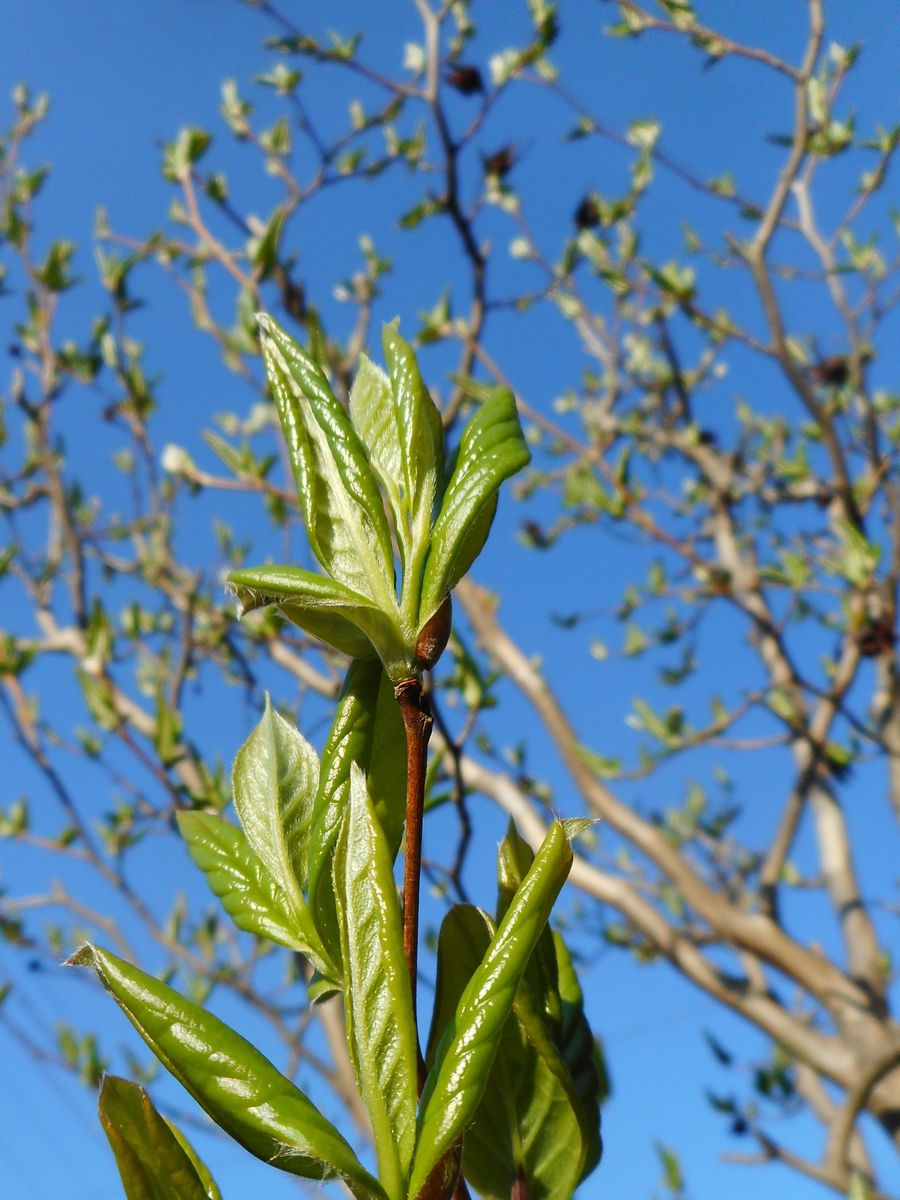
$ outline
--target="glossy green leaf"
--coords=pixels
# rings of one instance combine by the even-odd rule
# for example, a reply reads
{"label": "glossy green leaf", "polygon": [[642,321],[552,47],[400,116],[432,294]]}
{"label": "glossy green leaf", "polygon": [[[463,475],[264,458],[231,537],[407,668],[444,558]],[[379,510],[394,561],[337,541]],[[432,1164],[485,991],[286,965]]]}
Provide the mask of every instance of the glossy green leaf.
{"label": "glossy green leaf", "polygon": [[415,1198],[431,1172],[461,1136],[475,1114],[485,1090],[506,1019],[512,1008],[519,982],[548,919],[552,906],[571,869],[572,853],[565,829],[560,822],[553,822],[541,848],[489,946],[486,955],[469,982],[457,1006],[455,1018],[442,1037],[421,1100],[418,1137],[409,1192]]}
{"label": "glossy green leaf", "polygon": [[291,902],[285,892],[273,878],[237,826],[213,814],[198,812],[182,812],[177,815],[178,826],[193,860],[204,873],[211,889],[238,928],[281,944],[309,957],[320,971],[330,975],[335,969],[324,949],[308,908]]}
{"label": "glossy green leaf", "polygon": [[506,1024],[485,1094],[464,1140],[464,1174],[485,1200],[508,1200],[511,1180],[520,1172],[527,1182],[531,1200],[570,1200],[583,1171],[587,1142],[586,1120],[577,1099],[572,1079],[551,1036],[544,1018],[530,1002],[529,992],[520,985],[512,1016]]}
{"label": "glossy green leaf", "polygon": [[319,562],[334,579],[375,602],[387,612],[395,606],[393,554],[388,526],[378,486],[361,441],[346,411],[333,394],[321,367],[270,317],[260,314],[261,341],[269,379],[287,442],[310,543]]}
{"label": "glossy green leaf", "polygon": [[257,1157],[295,1175],[313,1179],[341,1177],[357,1200],[386,1200],[382,1187],[364,1168],[349,1145],[300,1090],[284,1077],[258,1050],[228,1026],[153,977],[100,948],[86,945],[69,960],[69,965],[93,966],[102,982],[157,1057],[221,1128]]}
{"label": "glossy green leaf", "polygon": [[403,950],[402,921],[391,857],[358,766],[351,766],[349,803],[335,852],[333,874],[342,948],[348,1043],[361,1094],[371,1120],[381,1183],[392,1200],[403,1200],[416,1133],[416,1036],[408,971]]}
{"label": "glossy green leaf", "polygon": [[443,429],[441,417],[423,381],[416,358],[410,346],[393,326],[385,325],[382,338],[390,380],[390,390],[399,452],[402,508],[401,513],[401,536],[409,547],[405,560],[404,592],[418,597],[421,570],[434,516],[434,507],[443,485]]}
{"label": "glossy green leaf", "polygon": [[530,454],[525,443],[512,393],[499,388],[475,413],[464,429],[453,472],[446,489],[432,534],[431,547],[425,568],[419,620],[423,623],[437,608],[444,597],[467,571],[484,544],[493,514],[497,491],[502,482],[530,462]]}
{"label": "glossy green leaf", "polygon": [[370,599],[331,579],[293,566],[278,566],[244,569],[230,573],[228,584],[237,596],[242,614],[270,604],[277,605],[286,617],[308,632],[354,658],[380,657],[386,669],[397,682],[415,671],[414,647],[408,645],[400,628],[398,617],[384,611]]}
{"label": "glossy green leaf", "polygon": [[602,1149],[600,1106],[609,1095],[609,1083],[604,1064],[585,1015],[582,990],[568,949],[561,935],[556,931],[553,936],[557,956],[559,993],[561,1000],[561,1023],[559,1043],[563,1058],[573,1079],[573,1084],[587,1122],[587,1146],[582,1178],[591,1172],[601,1159]]}
{"label": "glossy green leaf", "polygon": [[205,1184],[189,1154],[165,1119],[158,1113],[144,1089],[121,1078],[106,1076],[102,1084],[99,1101],[100,1120],[113,1151],[127,1200],[210,1200],[213,1195]]}
{"label": "glossy green leaf", "polygon": [[490,917],[482,910],[471,904],[455,904],[445,915],[439,931],[437,949],[437,968],[431,1025],[425,1055],[426,1068],[431,1071],[441,1039],[454,1020],[459,1002],[466,987],[485,956],[496,928]]}
{"label": "glossy green leaf", "polygon": [[[532,997],[550,1023],[555,1033],[558,1029],[560,1018],[560,1003],[558,985],[557,957],[553,932],[548,925],[543,931],[527,968],[526,977],[532,992]],[[520,836],[511,818],[507,830],[498,850],[498,883],[497,920],[500,921],[512,902],[516,892],[534,861],[534,853],[528,843]]]}
{"label": "glossy green leaf", "polygon": [[404,478],[399,437],[390,381],[384,370],[365,355],[361,355],[357,372],[351,389],[349,404],[351,419],[367,450],[370,462],[386,495],[394,521],[401,556],[405,560],[408,554],[409,531],[404,520]]}
{"label": "glossy green leaf", "polygon": [[[522,980],[514,1002],[513,1013],[504,1026],[486,1090],[465,1135],[463,1165],[467,1179],[485,1200],[508,1200],[515,1172],[522,1168],[532,1200],[569,1200],[578,1180],[586,1173],[584,1163],[590,1142],[590,1120],[579,1101],[570,1068],[551,1035],[549,1025]],[[439,1039],[453,1019],[460,998],[486,951],[495,927],[486,914],[470,905],[455,905],[445,917],[438,939],[438,960],[433,1017],[425,1063],[431,1068]],[[588,1056],[592,1049],[588,1032]]]}
{"label": "glossy green leaf", "polygon": [[274,710],[267,696],[263,715],[258,725],[237,753],[232,772],[234,805],[248,842],[298,913],[304,908],[302,892],[306,878],[306,846],[318,783],[319,765],[315,750],[297,730]]}
{"label": "glossy green leaf", "polygon": [[349,797],[350,767],[356,762],[366,774],[366,785],[384,833],[392,861],[402,838],[405,809],[406,766],[404,728],[392,686],[379,662],[353,662],[348,670],[322,754],[319,789],[316,797],[309,848],[309,902],[323,937],[333,955],[340,956],[339,940],[331,877],[332,856]]}

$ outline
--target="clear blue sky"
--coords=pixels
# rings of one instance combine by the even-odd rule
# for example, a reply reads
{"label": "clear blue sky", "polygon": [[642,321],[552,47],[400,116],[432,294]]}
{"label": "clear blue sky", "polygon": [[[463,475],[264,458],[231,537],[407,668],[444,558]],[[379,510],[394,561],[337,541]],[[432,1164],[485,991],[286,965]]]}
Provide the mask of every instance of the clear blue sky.
{"label": "clear blue sky", "polygon": [[[0,79],[6,92],[19,79],[52,96],[53,116],[29,152],[32,165],[48,160],[55,171],[38,208],[39,237],[71,237],[79,243],[78,272],[92,275],[91,233],[96,206],[104,205],[116,230],[142,235],[162,222],[171,194],[160,179],[158,146],[186,122],[218,130],[219,84],[228,75],[244,84],[271,64],[260,42],[269,29],[256,13],[228,0],[6,0],[0,31]],[[692,1196],[754,1200],[762,1186],[770,1196],[813,1200],[821,1191],[774,1166],[759,1174],[723,1166],[718,1153],[732,1148],[702,1093],[731,1086],[703,1046],[702,1027],[745,1057],[762,1054],[762,1041],[663,968],[641,969],[624,956],[606,951],[592,964],[585,977],[591,1021],[606,1041],[616,1094],[605,1115],[606,1159],[582,1194],[649,1198],[661,1173],[652,1145],[656,1138],[680,1152]],[[785,91],[757,88],[758,72],[742,63],[700,74],[696,59],[663,39],[611,44],[600,36],[614,10],[596,3],[570,1],[562,6],[563,36],[554,56],[570,86],[616,129],[649,114],[663,118],[665,147],[706,178],[730,169],[749,191],[763,193],[779,160],[760,135],[783,130],[790,109]],[[0,1159],[7,1195],[42,1200],[111,1200],[120,1194],[114,1167],[95,1117],[93,1099],[48,1064],[36,1064],[3,1038],[4,1083],[0,1088]],[[579,537],[537,565],[514,541],[514,517],[507,506],[478,578],[505,588],[504,618],[526,647],[542,653],[557,687],[584,669],[584,644],[547,625],[547,614],[577,606],[558,595],[557,581],[579,567],[580,603],[593,591],[596,609],[609,609],[634,563],[633,552],[608,540],[609,560],[581,559],[586,543]],[[417,238],[392,226],[399,206],[360,208],[360,193],[338,189],[324,198],[294,232],[303,274],[323,297],[330,282],[358,267],[357,236],[366,231],[397,262],[380,318],[400,312],[406,327],[460,276],[450,235],[441,261],[421,261]],[[216,411],[245,403],[245,395],[193,333],[175,288],[148,273],[141,281],[152,302],[139,321],[155,369],[165,372],[157,442],[179,441],[202,460],[199,431]],[[572,120],[534,96],[501,105],[491,119],[497,145],[511,138],[527,147],[516,181],[531,203],[537,236],[559,240],[581,195],[592,187],[614,192],[624,178],[627,157],[593,142],[567,149],[556,176],[545,175],[547,156],[528,153],[528,144],[558,142]],[[832,0],[827,5],[833,38],[867,47],[853,95],[861,123],[896,121],[896,73],[900,52],[896,0]],[[574,377],[575,344],[545,340],[542,316],[494,321],[489,344],[527,400],[541,407]],[[409,0],[383,0],[376,4],[285,0],[285,10],[312,30],[365,28],[367,58],[400,68],[403,43],[419,36]],[[799,0],[709,0],[700,11],[732,33],[796,58],[803,35]],[[69,978],[23,976],[9,948],[1,947],[0,976],[16,974],[36,1024],[50,1027],[61,1012],[126,1033],[118,1011]],[[582,721],[611,750],[629,746],[622,702],[646,685],[640,664],[627,663],[627,678],[616,664],[595,664],[594,707]],[[273,1199],[296,1194],[297,1186],[208,1137],[197,1144],[214,1168],[227,1200],[259,1192]],[[651,203],[646,237],[661,258],[679,251],[681,221],[707,221],[706,210],[693,193],[669,182]],[[526,28],[517,1],[475,5],[482,34],[469,56],[482,64]],[[198,706],[196,737],[229,758],[246,731],[236,714],[221,726]],[[4,877],[18,889],[38,887],[39,859],[9,856]],[[188,532],[187,552],[209,553],[208,510],[200,510]],[[239,191],[243,161],[222,130],[216,149]],[[511,696],[501,739],[517,740],[527,716]],[[188,862],[171,861],[156,887],[189,887]],[[760,765],[741,777],[746,796],[772,783]],[[99,452],[72,428],[70,453],[90,462]],[[501,830],[500,818],[491,813],[479,831],[489,848]],[[11,798],[34,782],[15,766],[7,791]],[[882,848],[872,847],[874,872],[889,877],[888,862]],[[663,778],[678,795],[687,780],[677,767]],[[554,771],[538,738],[535,753],[542,774]],[[337,303],[326,300],[328,320],[347,321]],[[311,101],[321,109],[328,97],[314,80]],[[482,898],[489,902],[488,860],[481,858],[484,875]],[[12,306],[0,302],[0,322],[6,330]],[[228,516],[239,526],[239,507],[230,503]],[[244,185],[248,195],[257,187],[255,172]],[[734,664],[722,662],[723,687]],[[66,318],[83,329],[78,311]]]}

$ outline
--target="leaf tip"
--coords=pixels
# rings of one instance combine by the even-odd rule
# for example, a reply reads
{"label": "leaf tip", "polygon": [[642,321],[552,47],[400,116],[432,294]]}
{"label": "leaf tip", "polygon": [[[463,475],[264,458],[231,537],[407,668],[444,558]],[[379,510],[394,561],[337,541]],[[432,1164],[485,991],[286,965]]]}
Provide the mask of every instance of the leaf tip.
{"label": "leaf tip", "polygon": [[89,943],[85,943],[64,961],[62,965],[66,967],[96,967],[96,956],[94,946]]}
{"label": "leaf tip", "polygon": [[571,843],[589,828],[599,823],[599,818],[570,818],[568,819],[558,819],[562,831],[567,839]]}

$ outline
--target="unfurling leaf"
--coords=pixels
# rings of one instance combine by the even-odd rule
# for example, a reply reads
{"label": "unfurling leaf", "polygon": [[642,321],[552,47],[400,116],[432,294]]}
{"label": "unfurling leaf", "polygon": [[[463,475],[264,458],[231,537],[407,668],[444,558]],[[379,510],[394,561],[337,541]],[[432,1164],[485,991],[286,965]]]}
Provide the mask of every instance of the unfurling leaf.
{"label": "unfurling leaf", "polygon": [[505,1023],[512,1009],[518,985],[548,919],[552,906],[568,875],[573,857],[564,828],[554,821],[533,864],[517,892],[483,958],[462,994],[454,1018],[444,1033],[436,1051],[434,1065],[427,1078],[420,1106],[419,1131],[410,1184],[410,1197],[415,1197],[437,1164],[448,1154],[474,1117],[485,1090]]}
{"label": "unfurling leaf", "polygon": [[297,1176],[319,1180],[340,1177],[357,1200],[387,1200],[383,1189],[361,1164],[349,1145],[300,1090],[284,1077],[258,1050],[228,1026],[153,977],[104,950],[87,945],[72,956],[67,965],[94,967],[105,989],[111,994],[152,1051],[221,1128],[257,1157]]}
{"label": "unfurling leaf", "polygon": [[273,709],[267,695],[265,711],[257,727],[237,753],[232,774],[235,807],[248,841],[275,881],[298,908],[303,906],[302,892],[306,877],[306,845],[318,783],[319,765],[315,751],[302,735]]}

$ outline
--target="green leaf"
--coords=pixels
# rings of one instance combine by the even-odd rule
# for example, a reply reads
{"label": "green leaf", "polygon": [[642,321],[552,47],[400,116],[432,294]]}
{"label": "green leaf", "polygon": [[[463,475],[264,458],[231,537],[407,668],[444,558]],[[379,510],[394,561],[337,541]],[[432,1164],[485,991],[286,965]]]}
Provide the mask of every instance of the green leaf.
{"label": "green leaf", "polygon": [[307,872],[306,846],[315,797],[318,786],[319,766],[316,752],[301,734],[273,709],[267,694],[264,713],[257,727],[236,754],[232,775],[234,805],[249,843],[294,907],[300,912],[304,905],[302,894]]}
{"label": "green leaf", "polygon": [[553,935],[557,957],[559,994],[561,1002],[561,1026],[558,1042],[565,1063],[571,1075],[577,1097],[586,1118],[587,1146],[581,1178],[585,1178],[596,1166],[602,1155],[600,1106],[609,1095],[609,1082],[603,1060],[584,1013],[582,990],[565,941],[557,931]]}
{"label": "green leaf", "polygon": [[432,1017],[425,1057],[426,1066],[429,1072],[433,1068],[438,1047],[443,1036],[454,1020],[457,1008],[464,991],[486,954],[496,928],[490,917],[481,909],[469,904],[455,904],[445,915],[439,931],[437,950],[437,969]]}
{"label": "green leaf", "polygon": [[267,371],[288,446],[310,544],[320,563],[334,579],[378,604],[387,613],[395,609],[393,556],[389,530],[378,486],[359,437],[342,405],[337,401],[321,368],[268,316],[258,316]]}
{"label": "green leaf", "polygon": [[178,826],[194,862],[204,873],[211,889],[238,928],[305,954],[323,974],[332,974],[335,969],[323,947],[308,907],[304,904],[299,910],[268,871],[239,828],[221,817],[201,812],[182,812],[177,814]]}
{"label": "green leaf", "polygon": [[[558,1028],[561,1014],[558,985],[557,957],[552,930],[547,926],[540,936],[527,968],[526,976],[533,993],[545,1016],[552,1024],[555,1033]],[[498,849],[498,883],[497,920],[500,921],[513,901],[517,891],[534,861],[534,854],[530,846],[518,833],[511,818],[506,833]]]}
{"label": "green leaf", "polygon": [[393,413],[399,452],[402,509],[399,536],[407,541],[409,549],[405,562],[404,592],[410,586],[417,600],[421,565],[417,562],[425,552],[434,514],[434,505],[443,485],[443,428],[440,414],[425,386],[413,350],[392,325],[383,327],[382,340],[389,371]]}
{"label": "green leaf", "polygon": [[489,529],[500,483],[530,462],[530,454],[525,443],[512,393],[505,389],[497,389],[472,417],[464,430],[452,475],[447,486],[432,534],[431,547],[425,568],[419,617],[421,625],[434,613],[445,596],[466,572],[483,546]]}
{"label": "green leaf", "polygon": [[366,786],[384,833],[391,859],[395,858],[402,836],[405,813],[406,763],[405,733],[400,711],[393,694],[393,688],[379,662],[353,662],[348,670],[322,755],[319,788],[315,803],[309,847],[308,899],[325,943],[336,958],[341,954],[331,878],[332,856],[349,798],[351,764],[357,763],[366,775]]}
{"label": "green leaf", "polygon": [[[506,1105],[508,1126],[509,1176],[521,1172],[527,1181],[532,1200],[569,1200],[582,1174],[588,1139],[587,1121],[577,1097],[572,1078],[542,1016],[529,997],[528,990],[520,985],[515,1001],[514,1014],[506,1026],[495,1066],[483,1103],[464,1144],[464,1167],[476,1188],[484,1194],[491,1194],[480,1182],[480,1168],[486,1159],[494,1161],[492,1174],[496,1180],[499,1153],[503,1143],[499,1138],[486,1143],[489,1125],[481,1119],[484,1112]],[[505,1190],[496,1194],[505,1198]]]}
{"label": "green leaf", "polygon": [[334,887],[338,911],[344,969],[348,1043],[361,1094],[372,1123],[380,1180],[391,1199],[402,1200],[415,1141],[417,1052],[409,978],[403,947],[402,920],[390,854],[358,767],[351,766],[349,803],[334,857]]}
{"label": "green leaf", "polygon": [[414,623],[418,593],[436,500],[443,484],[443,431],[440,415],[425,387],[413,351],[392,326],[385,326],[382,337],[391,378],[364,356],[350,396],[351,417],[367,449],[390,506],[403,565],[403,609]]}
{"label": "green leaf", "polygon": [[189,1158],[206,1192],[207,1200],[222,1200],[222,1195],[208,1167],[199,1157],[195,1149],[178,1126],[167,1118],[163,1118],[181,1147]]}
{"label": "green leaf", "polygon": [[474,1117],[487,1084],[504,1025],[511,1010],[520,979],[545,926],[555,900],[571,868],[572,853],[565,830],[559,822],[553,823],[533,864],[506,913],[482,961],[463,992],[454,1019],[442,1037],[435,1055],[435,1064],[426,1081],[420,1107],[419,1130],[409,1192],[415,1198],[433,1170],[456,1143]]}
{"label": "green leaf", "polygon": [[219,1194],[207,1171],[211,1191],[199,1174],[193,1156],[153,1105],[145,1089],[121,1078],[106,1076],[102,1084],[99,1101],[100,1120],[114,1153],[127,1200],[211,1200]]}
{"label": "green leaf", "polygon": [[[512,1016],[505,1024],[484,1096],[464,1139],[463,1172],[482,1197],[508,1200],[510,1181],[520,1168],[527,1180],[532,1200],[569,1200],[576,1185],[596,1163],[599,1152],[597,1086],[593,1041],[583,1015],[581,995],[567,952],[558,935],[552,935],[560,944],[560,962],[567,968],[565,1000],[560,1000],[555,961],[551,979],[553,1000],[534,991],[536,950],[518,990]],[[483,957],[494,927],[487,915],[470,906],[457,905],[444,918],[438,941],[438,963],[433,1017],[425,1063],[431,1067],[438,1040],[453,1019],[459,998]],[[507,835],[499,855],[500,912],[509,906],[508,886],[529,868],[534,855],[513,829]]]}
{"label": "green leaf", "polygon": [[363,1167],[350,1146],[298,1088],[280,1074],[264,1056],[231,1028],[153,977],[100,948],[87,945],[69,959],[68,965],[93,967],[104,985],[157,1057],[222,1129],[257,1157],[295,1175],[318,1180],[341,1177],[357,1200],[387,1200],[381,1186]]}
{"label": "green leaf", "polygon": [[414,646],[408,647],[397,621],[385,613],[370,599],[331,579],[293,566],[240,569],[228,575],[228,583],[238,598],[241,615],[269,604],[277,605],[287,618],[308,632],[354,658],[380,657],[391,677],[398,682],[415,672]]}

